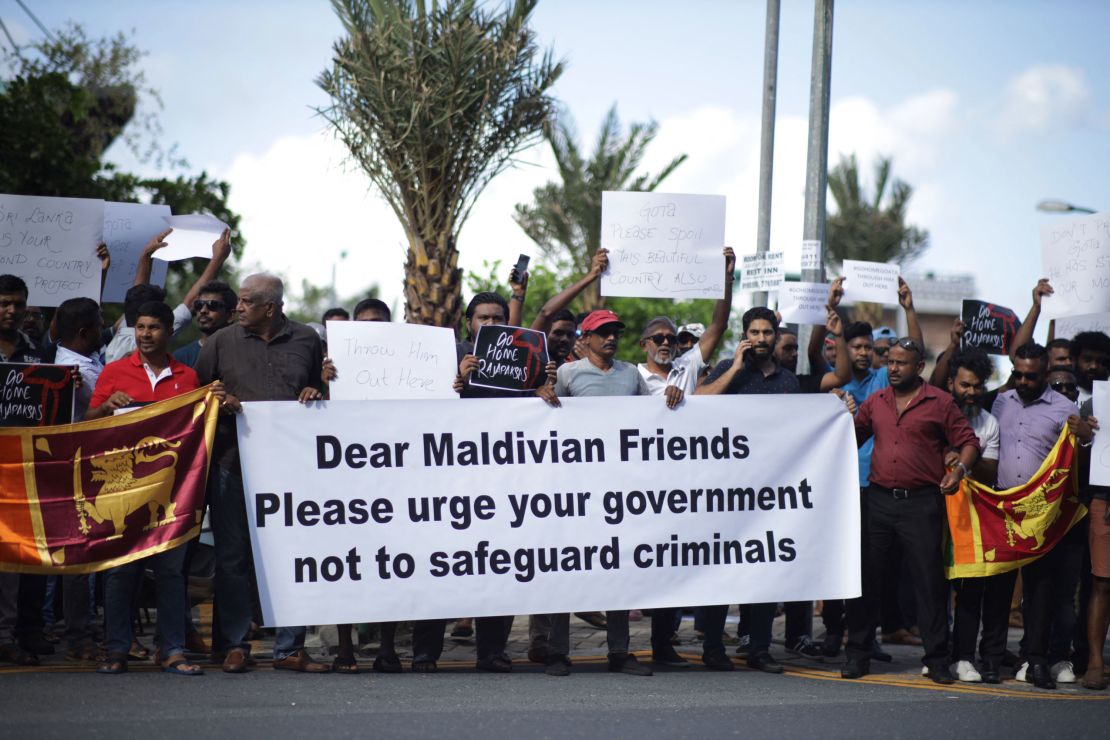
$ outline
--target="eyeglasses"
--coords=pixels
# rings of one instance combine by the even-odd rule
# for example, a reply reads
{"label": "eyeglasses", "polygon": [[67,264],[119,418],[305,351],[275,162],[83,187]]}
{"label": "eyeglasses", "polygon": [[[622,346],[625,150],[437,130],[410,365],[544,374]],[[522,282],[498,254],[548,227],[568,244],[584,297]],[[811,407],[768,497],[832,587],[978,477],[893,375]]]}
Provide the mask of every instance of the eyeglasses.
{"label": "eyeglasses", "polygon": [[193,311],[197,313],[206,308],[211,311],[221,311],[225,309],[226,305],[224,302],[217,300],[206,300],[198,299],[193,302],[192,307]]}
{"label": "eyeglasses", "polygon": [[1058,382],[1060,381],[1049,384],[1051,388],[1059,392],[1075,392],[1077,389],[1077,383]]}
{"label": "eyeglasses", "polygon": [[886,355],[889,349],[889,346],[883,346],[879,347],[874,347],[873,350],[875,353],[881,357]]}
{"label": "eyeglasses", "polygon": [[1015,380],[1020,380],[1024,379],[1034,383],[1041,378],[1042,374],[1038,372],[1021,372],[1013,369],[1010,376]]}
{"label": "eyeglasses", "polygon": [[674,345],[678,343],[677,335],[658,333],[644,338],[650,340],[657,345],[664,345],[662,344]]}
{"label": "eyeglasses", "polygon": [[606,326],[604,325],[592,331],[593,333],[603,338],[612,337],[621,338],[624,333],[624,329],[617,326]]}

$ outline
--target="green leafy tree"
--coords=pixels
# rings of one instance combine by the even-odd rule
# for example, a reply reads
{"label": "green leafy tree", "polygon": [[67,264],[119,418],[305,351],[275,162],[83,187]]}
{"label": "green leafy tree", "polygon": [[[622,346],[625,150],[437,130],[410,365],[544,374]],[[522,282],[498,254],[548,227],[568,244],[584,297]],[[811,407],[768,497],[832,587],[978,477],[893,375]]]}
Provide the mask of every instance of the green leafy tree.
{"label": "green leafy tree", "polygon": [[906,210],[913,191],[911,185],[891,176],[892,162],[890,156],[876,159],[874,193],[869,196],[861,186],[857,160],[855,154],[844,158],[829,172],[828,185],[836,205],[836,214],[828,217],[826,223],[827,265],[837,272],[844,259],[906,264],[922,254],[928,246],[928,231],[906,223]]}
{"label": "green leafy tree", "polygon": [[457,237],[477,197],[492,178],[511,164],[515,154],[535,141],[554,104],[548,93],[563,68],[548,52],[541,53],[528,22],[537,0],[515,0],[502,12],[491,12],[474,0],[445,0],[427,5],[424,0],[332,0],[345,34],[335,43],[332,65],[318,77],[318,85],[330,95],[332,104],[320,111],[401,221],[409,242],[405,268],[406,321],[443,326],[457,326],[462,310]]}
{"label": "green leafy tree", "polygon": [[[545,126],[545,133],[555,158],[560,180],[547,183],[533,192],[533,203],[516,205],[515,220],[551,261],[568,268],[564,278],[574,281],[589,271],[591,261],[600,245],[602,193],[606,191],[652,191],[688,157],[684,154],[675,157],[657,174],[637,173],[647,148],[657,133],[656,122],[634,123],[623,131],[614,105],[603,122],[594,153],[587,158],[577,143],[573,122],[567,113]],[[588,310],[604,306],[606,301],[593,289],[582,296],[583,309]]]}

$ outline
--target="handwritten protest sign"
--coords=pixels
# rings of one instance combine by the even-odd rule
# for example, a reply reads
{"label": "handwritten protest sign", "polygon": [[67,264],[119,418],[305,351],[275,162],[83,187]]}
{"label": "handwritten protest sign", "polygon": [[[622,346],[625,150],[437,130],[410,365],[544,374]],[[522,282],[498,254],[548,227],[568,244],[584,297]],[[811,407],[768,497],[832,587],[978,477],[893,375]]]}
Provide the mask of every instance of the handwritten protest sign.
{"label": "handwritten protest sign", "polygon": [[843,301],[852,303],[867,302],[889,304],[898,304],[898,288],[899,266],[895,264],[850,260],[843,260],[844,290]]}
{"label": "handwritten protest sign", "polygon": [[1110,335],[1110,313],[1101,313],[1072,316],[1056,319],[1054,338],[1072,339],[1078,333],[1090,331],[1101,332]]}
{"label": "handwritten protest sign", "polygon": [[601,276],[600,291],[603,296],[617,296],[685,299],[694,298],[718,299],[724,296],[724,257],[725,198],[721,196],[638,192],[603,192],[602,204],[601,245],[609,250],[609,270]]}
{"label": "handwritten protest sign", "polygon": [[211,257],[213,244],[228,227],[225,223],[210,215],[197,213],[178,216],[168,216],[164,218],[166,225],[173,228],[173,232],[166,238],[167,246],[161,249],[159,253],[160,258],[168,262],[195,257]]}
{"label": "handwritten protest sign", "polygon": [[1110,212],[1053,221],[1041,229],[1041,239],[1043,274],[1048,277],[1054,290],[1053,295],[1042,298],[1042,315],[1050,319],[1076,315],[1110,312]]}
{"label": "handwritten protest sign", "polygon": [[545,367],[548,361],[546,335],[542,332],[516,327],[489,325],[480,328],[474,342],[474,354],[478,360],[478,369],[471,373],[469,384],[482,387],[518,391],[532,390],[543,384],[546,379]]}
{"label": "handwritten protest sign", "polygon": [[[1105,432],[1105,426],[1095,436],[1091,452],[1090,483],[1094,485],[1110,486],[1110,433]],[[1099,419],[1110,419],[1110,381],[1092,381],[1092,415]]]}
{"label": "handwritten protest sign", "polygon": [[[133,284],[141,254],[149,240],[168,228],[164,218],[171,215],[171,208],[165,205],[107,202],[104,206],[104,221],[103,238],[109,249],[111,257],[110,267],[105,281],[102,302],[123,302],[126,292]],[[169,263],[161,259],[154,259],[151,272],[150,284],[164,286]]]}
{"label": "handwritten protest sign", "polygon": [[801,270],[817,270],[821,268],[820,253],[821,242],[818,240],[803,240],[801,250]]}
{"label": "handwritten protest sign", "polygon": [[1008,355],[1014,338],[1022,323],[1011,309],[977,300],[966,299],[962,301],[961,319],[964,325],[964,332],[961,339],[961,346],[967,348],[978,348],[992,354]]}
{"label": "handwritten protest sign", "polygon": [[824,283],[784,282],[778,288],[778,309],[784,322],[814,325],[824,325],[828,317],[826,306],[828,299],[829,285]]}
{"label": "handwritten protest sign", "polygon": [[453,331],[445,328],[419,325],[358,321],[328,321],[327,326],[328,354],[337,368],[338,377],[329,383],[330,398],[335,400],[458,398],[451,387],[458,369]]}
{"label": "handwritten protest sign", "polygon": [[103,200],[9,195],[0,195],[0,273],[12,274],[22,278],[28,285],[28,305],[44,307],[57,306],[69,298],[86,297],[99,301],[101,269],[95,250],[102,237],[104,204]]}
{"label": "handwritten protest sign", "polygon": [[757,291],[776,290],[784,280],[783,259],[783,251],[751,254],[742,256],[742,275],[740,289],[744,291]]}
{"label": "handwritten protest sign", "polygon": [[71,423],[73,419],[74,399],[74,386],[70,366],[14,363],[0,363],[0,378],[3,382],[0,388],[0,426],[13,427],[46,426]]}

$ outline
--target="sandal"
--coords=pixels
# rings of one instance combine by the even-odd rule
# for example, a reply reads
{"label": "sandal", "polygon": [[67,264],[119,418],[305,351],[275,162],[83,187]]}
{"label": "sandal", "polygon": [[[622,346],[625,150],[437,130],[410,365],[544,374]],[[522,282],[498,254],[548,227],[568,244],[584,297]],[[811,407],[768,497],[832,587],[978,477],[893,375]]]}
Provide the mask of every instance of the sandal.
{"label": "sandal", "polygon": [[136,638],[132,642],[128,652],[128,658],[130,659],[143,661],[149,659],[151,655],[150,651],[143,646]]}
{"label": "sandal", "polygon": [[126,656],[111,657],[104,661],[97,667],[96,672],[100,674],[111,675],[127,673],[128,669],[128,662]]}
{"label": "sandal", "polygon": [[65,653],[65,661],[73,663],[98,663],[106,661],[106,656],[100,655],[94,647],[88,646],[69,650]]}
{"label": "sandal", "polygon": [[354,657],[345,657],[337,656],[332,663],[332,668],[333,672],[337,673],[353,675],[359,673],[359,669],[357,661]]}
{"label": "sandal", "polygon": [[162,665],[161,672],[166,673],[183,676],[199,676],[204,674],[203,670],[199,665],[188,662],[182,654],[176,654],[168,658],[168,662]]}
{"label": "sandal", "polygon": [[35,654],[27,652],[14,643],[9,645],[0,646],[0,662],[5,662],[12,663],[18,666],[31,667],[39,665],[39,659]]}

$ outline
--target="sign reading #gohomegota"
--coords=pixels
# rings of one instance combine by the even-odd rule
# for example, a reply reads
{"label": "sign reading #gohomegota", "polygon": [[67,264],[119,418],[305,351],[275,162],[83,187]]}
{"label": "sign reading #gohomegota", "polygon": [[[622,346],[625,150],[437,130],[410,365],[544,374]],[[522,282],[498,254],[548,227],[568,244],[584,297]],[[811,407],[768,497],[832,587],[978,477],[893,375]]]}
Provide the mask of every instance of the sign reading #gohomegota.
{"label": "sign reading #gohomegota", "polygon": [[238,425],[246,504],[265,623],[270,626],[419,619],[732,603],[752,603],[854,597],[860,593],[858,489],[853,423],[842,404],[831,395],[690,398],[672,412],[656,397],[565,399],[558,409],[536,398],[455,401],[267,402],[245,403]]}

